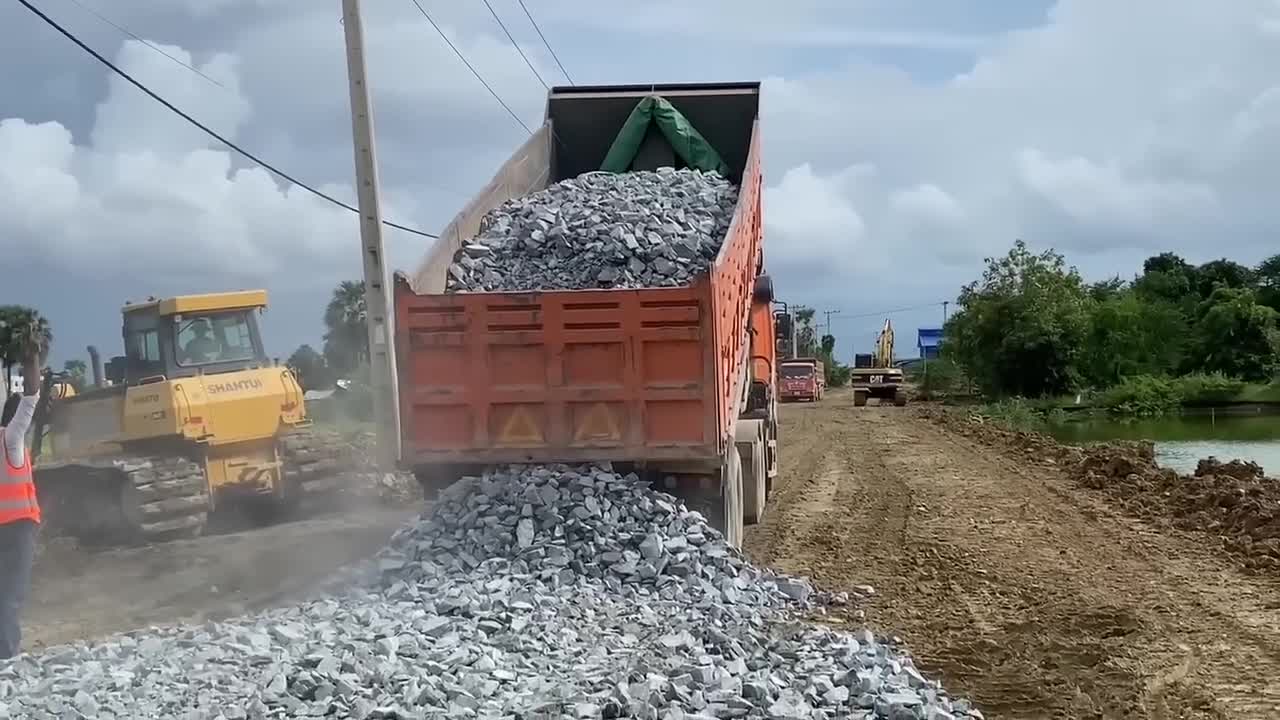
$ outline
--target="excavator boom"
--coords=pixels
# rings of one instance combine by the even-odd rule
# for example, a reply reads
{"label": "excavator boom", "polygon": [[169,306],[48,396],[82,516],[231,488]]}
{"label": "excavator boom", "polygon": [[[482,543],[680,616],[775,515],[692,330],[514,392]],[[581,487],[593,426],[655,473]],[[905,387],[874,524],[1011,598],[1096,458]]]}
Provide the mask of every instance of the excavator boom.
{"label": "excavator boom", "polygon": [[902,386],[904,377],[901,369],[895,366],[894,349],[894,333],[891,321],[886,319],[881,330],[877,335],[871,358],[871,367],[856,367],[859,363],[855,362],[855,367],[851,369],[851,384],[855,393],[855,405],[860,406],[865,405],[869,397],[878,398],[883,405],[887,401],[892,401],[894,405],[902,406],[906,404],[906,396]]}

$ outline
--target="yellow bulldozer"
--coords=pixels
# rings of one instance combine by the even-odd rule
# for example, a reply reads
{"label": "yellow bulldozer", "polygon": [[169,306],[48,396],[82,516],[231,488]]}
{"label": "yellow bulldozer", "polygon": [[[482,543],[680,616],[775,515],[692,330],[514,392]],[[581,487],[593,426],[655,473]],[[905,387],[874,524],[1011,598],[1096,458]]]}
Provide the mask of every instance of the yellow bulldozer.
{"label": "yellow bulldozer", "polygon": [[[302,388],[291,370],[268,359],[257,317],[268,303],[264,289],[172,297],[127,304],[122,308],[124,355],[112,358],[104,367],[91,347],[92,385],[79,394],[44,392],[36,413],[36,434],[32,445],[38,494],[49,530],[95,544],[147,542],[202,534],[212,513],[235,508],[257,519],[274,517],[297,502],[307,481],[339,471],[352,459],[331,439],[311,433]],[[45,377],[46,391],[56,388],[53,374]]]}
{"label": "yellow bulldozer", "polygon": [[869,354],[855,355],[853,368],[851,368],[850,383],[854,391],[854,406],[865,406],[869,397],[877,398],[881,405],[890,402],[897,406],[904,406],[907,402],[907,395],[903,387],[904,375],[903,370],[895,365],[894,348],[894,332],[890,320],[886,319],[883,328],[877,335],[874,351]]}

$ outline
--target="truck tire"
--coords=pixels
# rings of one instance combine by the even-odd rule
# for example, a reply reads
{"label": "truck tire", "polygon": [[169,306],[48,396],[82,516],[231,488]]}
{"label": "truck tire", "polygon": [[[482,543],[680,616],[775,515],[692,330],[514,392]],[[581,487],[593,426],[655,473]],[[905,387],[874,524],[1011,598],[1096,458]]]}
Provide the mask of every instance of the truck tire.
{"label": "truck tire", "polygon": [[666,476],[665,489],[680,499],[688,509],[699,512],[706,520],[707,525],[721,533],[728,544],[736,548],[741,548],[743,533],[743,490],[741,462],[736,446],[731,445],[724,458],[721,470],[715,474],[683,474],[679,476]]}
{"label": "truck tire", "polygon": [[763,519],[767,497],[767,473],[764,432],[764,422],[760,420],[738,420],[735,429],[735,442],[742,466],[742,488],[743,522],[748,525],[757,524]]}
{"label": "truck tire", "polygon": [[898,407],[903,407],[907,405],[907,395],[905,391],[901,389],[897,389],[893,397],[893,404]]}
{"label": "truck tire", "polygon": [[722,484],[724,521],[722,531],[728,544],[735,548],[741,549],[744,538],[743,507],[743,475],[742,460],[736,446],[728,450],[724,471]]}
{"label": "truck tire", "polygon": [[857,407],[861,407],[866,406],[868,398],[868,392],[864,389],[856,389],[854,392],[854,405]]}

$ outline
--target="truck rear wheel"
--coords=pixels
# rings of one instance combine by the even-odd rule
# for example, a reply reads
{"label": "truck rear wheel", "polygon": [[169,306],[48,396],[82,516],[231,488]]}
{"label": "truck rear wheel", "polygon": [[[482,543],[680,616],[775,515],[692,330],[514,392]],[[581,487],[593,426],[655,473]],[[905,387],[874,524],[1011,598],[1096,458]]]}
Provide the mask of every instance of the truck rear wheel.
{"label": "truck rear wheel", "polygon": [[697,511],[705,517],[708,525],[721,533],[728,544],[736,548],[741,548],[743,536],[743,484],[742,463],[736,447],[730,446],[719,474],[697,475],[684,475],[678,478],[668,477],[668,491],[680,498],[688,509]]}
{"label": "truck rear wheel", "polygon": [[723,525],[720,529],[729,545],[741,549],[744,538],[743,490],[744,480],[742,458],[735,447],[728,450],[725,467],[722,471],[722,499]]}
{"label": "truck rear wheel", "polygon": [[767,486],[767,461],[765,449],[764,424],[763,420],[739,420],[735,427],[736,445],[741,465],[742,487],[743,522],[748,525],[760,522],[763,518],[766,504]]}
{"label": "truck rear wheel", "polygon": [[854,391],[854,405],[857,407],[862,407],[867,404],[868,396],[868,391],[860,388]]}
{"label": "truck rear wheel", "polygon": [[893,401],[894,405],[898,407],[902,407],[907,405],[907,397],[906,392],[900,388],[894,392]]}

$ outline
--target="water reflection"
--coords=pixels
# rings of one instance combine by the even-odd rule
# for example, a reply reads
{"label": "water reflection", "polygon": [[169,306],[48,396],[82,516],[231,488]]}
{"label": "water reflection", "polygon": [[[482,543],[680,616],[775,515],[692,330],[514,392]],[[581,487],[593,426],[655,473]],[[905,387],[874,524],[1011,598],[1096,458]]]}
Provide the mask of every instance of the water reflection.
{"label": "water reflection", "polygon": [[1280,413],[1255,411],[1247,413],[1214,411],[1152,419],[1128,421],[1096,416],[1066,422],[1051,428],[1050,433],[1059,440],[1074,443],[1115,440],[1150,440],[1155,442],[1157,459],[1163,465],[1185,473],[1193,471],[1199,459],[1212,455],[1224,461],[1235,459],[1257,462],[1272,476],[1280,476]]}

